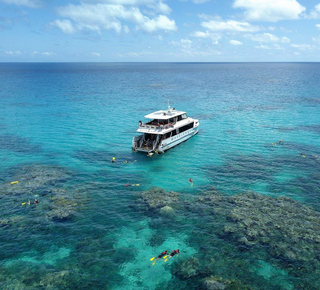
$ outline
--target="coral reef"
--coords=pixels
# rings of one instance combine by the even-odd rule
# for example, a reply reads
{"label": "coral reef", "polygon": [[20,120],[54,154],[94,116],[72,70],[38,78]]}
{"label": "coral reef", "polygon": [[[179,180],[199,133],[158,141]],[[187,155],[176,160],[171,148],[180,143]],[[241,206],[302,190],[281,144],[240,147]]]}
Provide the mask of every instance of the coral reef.
{"label": "coral reef", "polygon": [[[47,190],[47,186],[55,186],[62,182],[67,180],[71,178],[71,173],[65,169],[61,167],[57,166],[52,166],[40,164],[36,164],[34,165],[25,165],[21,167],[14,168],[11,176],[11,180],[2,184],[1,187],[1,195],[19,195],[31,193],[42,189],[43,191]],[[10,184],[10,181],[19,181],[15,184]]]}
{"label": "coral reef", "polygon": [[[10,182],[6,182],[1,185],[1,193],[0,197],[5,198],[8,202],[14,196],[25,202],[29,199],[33,203],[33,198],[36,197],[40,203],[36,206],[42,210],[37,213],[45,217],[51,221],[62,222],[72,219],[78,209],[81,209],[81,205],[88,201],[88,197],[86,196],[85,189],[81,190],[81,188],[72,186],[68,190],[68,183],[72,182],[72,178],[73,173],[59,166],[54,166],[39,164],[33,165],[26,165],[12,169],[10,180],[18,181],[18,183],[11,184]],[[12,218],[2,218],[0,222],[0,226],[7,226],[13,223]],[[30,208],[27,203],[24,208]]]}
{"label": "coral reef", "polygon": [[83,203],[87,202],[89,200],[84,195],[76,194],[73,192],[69,193],[65,193],[56,195],[50,197],[50,202],[46,216],[49,220],[51,220],[61,222],[69,220],[74,216],[78,208],[81,208]]}
{"label": "coral reef", "polygon": [[200,264],[198,259],[194,257],[192,257],[183,261],[178,264],[176,264],[172,272],[174,273],[172,274],[183,280],[188,279],[195,276],[199,273],[199,268]]}
{"label": "coral reef", "polygon": [[225,279],[221,277],[211,276],[204,279],[203,280],[203,285],[204,289],[209,290],[222,290],[226,289],[226,290],[230,289],[239,290],[249,290],[250,288],[243,285],[238,281],[233,279],[231,280]]}
{"label": "coral reef", "polygon": [[138,194],[138,198],[136,202],[137,207],[148,212],[149,211],[158,213],[160,212],[165,215],[169,214],[170,215],[172,214],[174,210],[173,211],[174,206],[178,204],[178,198],[179,194],[175,192],[169,191],[171,192],[167,192],[163,189],[156,187],[152,187],[150,190],[142,192],[143,193]]}
{"label": "coral reef", "polygon": [[165,205],[167,206],[162,207],[160,210],[160,214],[163,216],[172,216],[174,212],[173,208],[169,206]]}
{"label": "coral reef", "polygon": [[304,206],[290,198],[284,197],[275,198],[254,193],[245,193],[247,194],[233,196],[229,202],[235,205],[228,215],[228,219],[232,222],[224,227],[224,232],[227,236],[231,235],[239,244],[243,244],[247,246],[266,245],[272,255],[278,259],[284,259],[288,262],[299,262],[314,263],[319,266],[320,261],[320,257],[319,253],[320,249],[320,214],[309,207]]}

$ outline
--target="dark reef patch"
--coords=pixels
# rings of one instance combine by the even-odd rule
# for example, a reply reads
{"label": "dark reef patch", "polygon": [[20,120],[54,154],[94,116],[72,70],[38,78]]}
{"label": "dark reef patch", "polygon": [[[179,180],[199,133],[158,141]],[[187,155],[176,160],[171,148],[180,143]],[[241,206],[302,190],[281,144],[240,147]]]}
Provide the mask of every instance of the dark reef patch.
{"label": "dark reef patch", "polygon": [[178,204],[178,198],[179,194],[175,192],[167,192],[159,187],[153,187],[147,191],[142,192],[137,194],[138,198],[135,205],[138,209],[143,211],[152,215],[169,216],[174,213],[174,209]]}
{"label": "dark reef patch", "polygon": [[227,160],[223,165],[215,166],[209,166],[205,167],[210,176],[214,176],[214,178],[219,178],[224,179],[229,178],[233,180],[242,180],[246,182],[263,181],[269,180],[273,179],[274,174],[281,170],[281,164],[278,164],[277,160],[271,162],[271,161],[262,156],[258,154],[254,154],[246,156],[230,156]]}
{"label": "dark reef patch", "polygon": [[286,126],[275,127],[273,128],[281,132],[286,132],[303,131],[311,132],[313,133],[320,134],[320,125],[318,124],[313,124],[309,125],[301,125],[293,127],[284,127]]}
{"label": "dark reef patch", "polygon": [[[44,195],[48,189],[48,186],[57,186],[62,183],[66,181],[72,177],[72,173],[69,171],[59,166],[55,166],[40,164],[35,164],[33,165],[25,165],[13,167],[10,171],[7,172],[5,177],[8,181],[1,185],[1,195],[20,195],[25,194],[32,193],[43,190]],[[18,181],[18,184],[9,184],[13,181]]]}
{"label": "dark reef patch", "polygon": [[308,131],[318,134],[320,134],[320,125],[318,124],[314,124],[312,125],[304,125],[299,127],[299,130]]}
{"label": "dark reef patch", "polygon": [[31,143],[28,138],[20,137],[16,135],[10,134],[5,134],[0,136],[0,150],[8,150],[16,153],[31,154],[38,154],[43,152],[41,145]]}

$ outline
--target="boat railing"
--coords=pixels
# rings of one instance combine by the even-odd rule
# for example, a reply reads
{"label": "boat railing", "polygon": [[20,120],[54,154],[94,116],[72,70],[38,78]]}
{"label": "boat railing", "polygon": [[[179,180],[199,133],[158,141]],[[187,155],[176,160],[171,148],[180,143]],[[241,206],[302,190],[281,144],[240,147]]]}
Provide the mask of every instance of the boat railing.
{"label": "boat railing", "polygon": [[139,124],[139,130],[140,128],[145,129],[149,129],[160,130],[165,129],[174,128],[174,127],[176,123],[167,123],[169,124],[159,125],[155,125],[143,124]]}

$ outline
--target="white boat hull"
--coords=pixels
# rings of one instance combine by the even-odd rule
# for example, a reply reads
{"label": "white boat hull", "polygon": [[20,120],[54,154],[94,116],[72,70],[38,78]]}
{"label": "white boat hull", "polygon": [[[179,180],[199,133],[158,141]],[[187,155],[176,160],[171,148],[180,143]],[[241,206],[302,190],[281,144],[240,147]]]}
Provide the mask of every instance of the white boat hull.
{"label": "white boat hull", "polygon": [[140,139],[138,138],[143,136],[141,135],[133,138],[133,144],[132,148],[134,151],[145,152],[153,152],[162,153],[176,146],[192,137],[197,134],[199,130],[199,126],[195,127],[170,138],[163,140],[157,148],[138,147],[134,145],[136,141]]}
{"label": "white boat hull", "polygon": [[162,142],[161,143],[158,149],[158,152],[162,153],[176,146],[192,137],[198,133],[198,127],[196,127],[191,129],[190,129],[173,137],[167,139]]}

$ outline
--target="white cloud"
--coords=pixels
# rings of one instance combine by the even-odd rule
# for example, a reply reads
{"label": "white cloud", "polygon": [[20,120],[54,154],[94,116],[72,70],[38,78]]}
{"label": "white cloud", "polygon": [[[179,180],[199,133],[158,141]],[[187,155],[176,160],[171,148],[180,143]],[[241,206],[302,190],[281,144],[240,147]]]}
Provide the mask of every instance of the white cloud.
{"label": "white cloud", "polygon": [[193,34],[192,32],[192,36],[199,38],[209,38],[211,35],[212,34],[208,31],[204,32],[200,31],[195,31]]}
{"label": "white cloud", "polygon": [[314,9],[313,9],[308,17],[308,18],[315,19],[319,19],[320,17],[320,3],[316,5]]}
{"label": "white cloud", "polygon": [[[152,32],[160,30],[168,31],[172,31],[177,29],[175,22],[164,15],[160,15],[150,18],[141,13],[139,8],[132,6],[126,7],[128,6],[109,4],[94,4],[82,3],[78,5],[69,4],[68,6],[58,8],[58,12],[61,16],[72,19],[76,24],[77,30],[91,30],[99,33],[103,30],[113,30],[118,33],[122,31],[127,33],[130,29],[126,24],[123,28],[122,22],[127,22],[135,24],[136,29],[140,29],[148,32]],[[59,28],[66,33],[71,31],[72,29],[68,29],[67,22],[63,21],[63,25]],[[160,7],[168,12],[168,10],[164,4],[159,3]]]}
{"label": "white cloud", "polygon": [[166,14],[170,14],[171,12],[171,8],[166,4],[160,1],[160,2],[153,6],[149,6],[151,7],[157,12]]}
{"label": "white cloud", "polygon": [[143,21],[137,25],[138,30],[139,28],[148,32],[152,32],[160,30],[170,31],[178,29],[177,28],[174,20],[170,20],[167,16],[163,15],[159,15],[159,16],[153,19],[148,19],[150,18],[145,17],[144,21]]}
{"label": "white cloud", "polygon": [[41,2],[38,0],[0,0],[0,2],[2,2],[8,4],[12,4],[18,6],[25,6],[31,8],[37,8],[41,7]]}
{"label": "white cloud", "polygon": [[277,44],[273,44],[272,46],[261,45],[259,46],[255,46],[255,48],[259,49],[274,50],[284,50],[284,48]]}
{"label": "white cloud", "polygon": [[320,29],[320,24],[316,24],[315,26],[319,29]]}
{"label": "white cloud", "polygon": [[200,4],[205,3],[211,1],[209,0],[192,0],[192,2],[196,4]]}
{"label": "white cloud", "polygon": [[212,20],[207,22],[202,22],[202,26],[212,31],[232,32],[252,32],[257,31],[260,29],[257,27],[253,26],[247,22],[240,22],[232,20],[229,20],[225,22],[223,21]]}
{"label": "white cloud", "polygon": [[5,53],[8,55],[13,56],[17,56],[23,54],[19,51],[6,51]]}
{"label": "white cloud", "polygon": [[313,37],[312,39],[316,44],[320,45],[320,37]]}
{"label": "white cloud", "polygon": [[[189,0],[195,4],[201,4],[211,1],[209,0]],[[183,0],[179,0],[182,2],[187,2],[188,0]]]}
{"label": "white cloud", "polygon": [[261,45],[259,46],[255,46],[255,48],[262,49],[270,49],[270,47],[269,46]]}
{"label": "white cloud", "polygon": [[180,40],[182,48],[187,49],[191,48],[191,46],[193,42],[191,40],[187,39],[182,39]]}
{"label": "white cloud", "polygon": [[312,46],[308,44],[291,44],[291,46],[300,50],[307,50],[312,49]]}
{"label": "white cloud", "polygon": [[274,49],[283,50],[284,50],[284,48],[278,44],[274,44],[273,47]]}
{"label": "white cloud", "polygon": [[97,52],[92,52],[91,55],[97,57],[101,57],[101,54]]}
{"label": "white cloud", "polygon": [[193,42],[191,40],[187,39],[180,39],[180,41],[171,41],[170,44],[174,46],[179,46],[185,48],[190,48]]}
{"label": "white cloud", "polygon": [[286,37],[282,37],[280,38],[272,34],[268,33],[264,33],[262,34],[256,34],[254,35],[248,34],[244,36],[247,37],[247,38],[257,42],[266,42],[264,43],[274,42],[289,43],[290,41],[290,39]]}
{"label": "white cloud", "polygon": [[289,38],[285,37],[281,37],[280,40],[281,38],[280,42],[283,43],[290,43],[291,42]]}
{"label": "white cloud", "polygon": [[135,6],[142,5],[150,5],[159,2],[158,0],[84,0],[80,2],[85,2],[90,3],[88,2],[95,3],[103,3],[119,5],[130,5],[128,6],[135,5]]}
{"label": "white cloud", "polygon": [[228,42],[232,45],[238,46],[244,44],[242,42],[235,40],[231,40]]}
{"label": "white cloud", "polygon": [[[182,50],[182,52],[183,56],[188,57],[199,57],[197,56],[203,57],[207,57],[220,55],[222,54],[221,51],[213,50],[212,49],[210,50],[205,51],[199,50]],[[178,55],[181,56],[181,54]]]}
{"label": "white cloud", "polygon": [[213,49],[211,45],[200,46],[202,44],[196,41],[194,43],[192,40],[188,39],[181,39],[177,41],[172,41],[168,44],[170,44],[175,47],[175,50],[177,54],[176,56],[177,58],[186,57],[195,57],[200,56],[202,57],[207,56],[207,57],[221,54],[221,52],[214,49]]}
{"label": "white cloud", "polygon": [[218,42],[221,38],[220,34],[216,33],[214,33],[207,31],[204,32],[200,31],[196,31],[192,33],[191,36],[197,38],[208,39],[212,40],[213,44],[218,44]]}
{"label": "white cloud", "polygon": [[49,56],[50,57],[55,55],[55,53],[49,52],[42,52],[41,54],[45,56]]}
{"label": "white cloud", "polygon": [[51,26],[55,26],[61,29],[64,33],[69,34],[75,33],[76,31],[72,24],[69,20],[55,20],[55,21],[50,23]]}
{"label": "white cloud", "polygon": [[153,56],[157,56],[158,54],[153,52],[147,51],[143,50],[145,51],[137,52],[129,52],[125,54],[118,54],[118,57],[124,58],[125,57],[144,57]]}
{"label": "white cloud", "polygon": [[38,55],[49,56],[50,57],[56,55],[55,53],[49,52],[43,52],[33,51],[32,55]]}
{"label": "white cloud", "polygon": [[233,7],[236,8],[241,8],[245,9],[244,15],[248,21],[267,21],[276,22],[280,20],[299,19],[299,15],[307,9],[295,0],[235,0]]}

